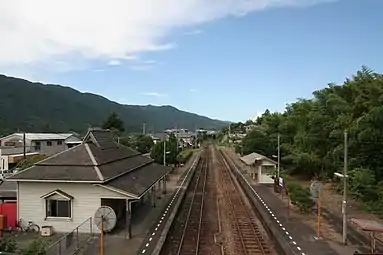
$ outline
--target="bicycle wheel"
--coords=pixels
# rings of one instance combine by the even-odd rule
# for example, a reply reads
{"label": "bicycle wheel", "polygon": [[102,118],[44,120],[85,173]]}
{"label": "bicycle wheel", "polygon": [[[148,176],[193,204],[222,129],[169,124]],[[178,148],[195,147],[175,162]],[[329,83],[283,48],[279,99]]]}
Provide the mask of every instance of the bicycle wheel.
{"label": "bicycle wheel", "polygon": [[31,226],[29,226],[30,231],[33,232],[39,233],[40,231],[40,227],[39,226],[35,224],[31,224]]}

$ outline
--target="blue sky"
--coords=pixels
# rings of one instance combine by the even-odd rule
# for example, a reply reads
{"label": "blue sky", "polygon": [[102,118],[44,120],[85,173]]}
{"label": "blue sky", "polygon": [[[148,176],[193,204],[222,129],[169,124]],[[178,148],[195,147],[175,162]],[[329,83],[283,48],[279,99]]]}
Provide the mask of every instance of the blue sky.
{"label": "blue sky", "polygon": [[[383,72],[383,18],[381,14],[383,7],[383,0],[340,0],[306,6],[257,7],[250,10],[242,10],[245,14],[239,17],[227,12],[195,22],[189,17],[185,22],[177,16],[178,23],[170,28],[161,29],[153,40],[161,44],[155,49],[146,48],[121,50],[125,57],[111,57],[115,52],[108,52],[99,57],[94,52],[83,50],[77,45],[77,51],[62,51],[59,61],[55,58],[55,69],[51,63],[40,59],[54,59],[49,55],[27,61],[29,67],[21,66],[16,60],[10,65],[0,59],[0,72],[46,82],[67,85],[79,90],[96,93],[118,102],[126,104],[139,104],[172,105],[180,109],[224,120],[241,121],[251,118],[262,112],[267,108],[274,111],[282,111],[286,103],[291,102],[300,97],[310,97],[313,91],[325,87],[328,82],[341,82],[365,65],[379,72]],[[294,1],[303,3],[310,0]],[[140,40],[132,42],[140,45]],[[196,19],[201,17],[189,15]]]}

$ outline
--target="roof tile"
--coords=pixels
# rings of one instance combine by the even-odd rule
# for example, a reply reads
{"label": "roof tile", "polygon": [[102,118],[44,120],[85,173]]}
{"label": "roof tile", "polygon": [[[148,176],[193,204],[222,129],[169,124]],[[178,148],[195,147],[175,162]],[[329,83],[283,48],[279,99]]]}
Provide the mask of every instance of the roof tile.
{"label": "roof tile", "polygon": [[147,165],[136,170],[128,173],[120,177],[110,181],[103,185],[108,186],[130,193],[139,197],[143,194],[163,176],[171,170],[171,168],[161,165],[154,163]]}

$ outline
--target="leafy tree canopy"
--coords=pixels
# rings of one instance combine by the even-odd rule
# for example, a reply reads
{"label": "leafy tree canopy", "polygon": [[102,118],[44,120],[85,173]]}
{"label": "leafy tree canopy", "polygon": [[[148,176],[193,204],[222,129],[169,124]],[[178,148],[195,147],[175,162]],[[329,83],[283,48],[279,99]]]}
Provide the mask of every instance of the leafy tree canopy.
{"label": "leafy tree canopy", "polygon": [[[355,75],[345,80],[344,84],[338,85],[331,83],[325,88],[314,92],[312,99],[301,99],[287,106],[283,113],[273,113],[267,111],[255,121],[258,127],[246,136],[243,140],[244,149],[245,153],[256,152],[262,153],[269,157],[277,154],[277,138],[280,133],[281,149],[281,160],[282,166],[288,169],[293,174],[312,176],[316,175],[326,177],[333,177],[334,172],[341,172],[343,167],[344,153],[344,133],[347,132],[348,155],[350,174],[350,189],[355,196],[364,199],[370,198],[375,200],[374,207],[379,207],[383,210],[383,203],[382,188],[379,188],[383,182],[383,84],[383,76],[363,66]],[[371,195],[372,191],[379,194]],[[381,200],[378,204],[376,198]]]}
{"label": "leafy tree canopy", "polygon": [[[164,151],[166,154],[166,164],[176,164],[177,162],[177,157],[179,152],[178,143],[176,136],[174,134],[170,134],[168,139],[164,142],[160,142],[155,144],[151,152],[151,156],[157,163],[162,164],[164,163]],[[165,149],[164,147],[165,144]]]}
{"label": "leafy tree canopy", "polygon": [[20,168],[22,170],[30,167],[34,165],[34,164],[43,160],[47,157],[43,155],[37,155],[35,156],[26,158],[26,159],[21,161],[17,163],[16,168]]}
{"label": "leafy tree canopy", "polygon": [[112,112],[108,117],[103,123],[102,126],[103,129],[106,129],[115,130],[121,133],[123,133],[125,130],[124,123],[120,118],[115,112]]}
{"label": "leafy tree canopy", "polygon": [[134,134],[134,135],[126,137],[124,137],[120,139],[120,143],[124,145],[132,148],[138,151],[143,154],[150,152],[154,144],[152,138],[149,136],[141,134]]}

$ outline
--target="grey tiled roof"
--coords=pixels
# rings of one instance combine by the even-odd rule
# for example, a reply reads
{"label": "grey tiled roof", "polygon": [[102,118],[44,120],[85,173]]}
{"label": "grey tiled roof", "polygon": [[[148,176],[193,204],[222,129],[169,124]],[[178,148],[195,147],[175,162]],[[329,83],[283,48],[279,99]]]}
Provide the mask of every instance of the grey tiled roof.
{"label": "grey tiled roof", "polygon": [[245,164],[250,165],[255,164],[253,163],[257,160],[267,160],[272,163],[277,164],[277,162],[271,159],[266,157],[266,156],[253,152],[240,158]]}
{"label": "grey tiled roof", "polygon": [[144,156],[132,149],[115,143],[109,133],[101,130],[90,131],[84,139],[83,143],[70,149],[37,163],[33,166],[12,176],[8,179],[21,181],[26,180],[31,180],[62,181],[91,182],[105,185],[120,189],[126,192],[139,195],[147,189],[162,176],[171,170],[171,168],[154,163],[153,159]]}
{"label": "grey tiled roof", "polygon": [[116,189],[122,190],[130,193],[139,197],[143,194],[162,177],[171,170],[171,168],[156,164],[150,164],[129,173],[119,178],[114,179],[104,184],[103,185],[112,187]]}
{"label": "grey tiled roof", "polygon": [[135,156],[116,161],[102,165],[98,167],[105,180],[108,180],[116,176],[133,171],[138,168],[153,162],[153,159],[144,156],[140,155]]}
{"label": "grey tiled roof", "polygon": [[20,172],[7,179],[11,180],[15,179],[20,180],[44,180],[61,181],[59,180],[68,181],[90,181],[99,182],[100,180],[93,166],[82,166],[66,165],[56,166],[50,165],[52,166],[42,165],[37,164],[30,168]]}
{"label": "grey tiled roof", "polygon": [[14,182],[12,182],[4,180],[5,181],[0,181],[0,198],[12,198],[12,197],[16,198],[17,194],[17,184]]}
{"label": "grey tiled roof", "polygon": [[85,144],[81,144],[63,152],[55,155],[37,163],[36,166],[65,166],[94,166],[94,164],[91,159],[87,150]]}
{"label": "grey tiled roof", "polygon": [[99,164],[100,165],[119,160],[129,157],[131,157],[141,155],[140,153],[130,148],[120,145],[117,147],[113,149],[107,150],[102,150],[92,143],[88,143],[89,147],[98,165]]}

